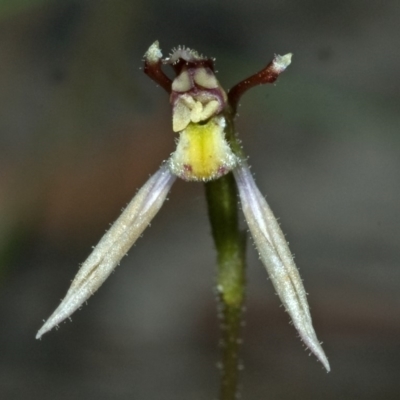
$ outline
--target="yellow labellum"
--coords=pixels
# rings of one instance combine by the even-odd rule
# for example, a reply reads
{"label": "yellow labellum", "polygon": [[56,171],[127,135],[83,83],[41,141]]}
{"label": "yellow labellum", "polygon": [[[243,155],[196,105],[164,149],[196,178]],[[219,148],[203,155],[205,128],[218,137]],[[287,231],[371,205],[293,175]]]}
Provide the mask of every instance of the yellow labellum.
{"label": "yellow labellum", "polygon": [[212,118],[204,124],[189,123],[185,129],[180,134],[176,150],[171,156],[169,163],[171,171],[178,176],[185,180],[206,181],[217,178],[227,173],[236,166],[238,161],[236,156],[232,152],[225,138],[225,119],[221,116]]}

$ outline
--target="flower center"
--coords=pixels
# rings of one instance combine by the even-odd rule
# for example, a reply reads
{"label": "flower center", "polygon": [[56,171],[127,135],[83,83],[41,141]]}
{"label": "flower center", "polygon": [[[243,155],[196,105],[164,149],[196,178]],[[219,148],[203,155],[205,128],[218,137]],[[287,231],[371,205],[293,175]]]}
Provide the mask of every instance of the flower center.
{"label": "flower center", "polygon": [[208,181],[218,178],[232,170],[238,164],[238,158],[234,155],[225,138],[225,118],[221,116],[217,116],[210,119],[205,124],[190,122],[180,134],[176,150],[171,156],[168,162],[171,172],[184,180],[195,181]]}

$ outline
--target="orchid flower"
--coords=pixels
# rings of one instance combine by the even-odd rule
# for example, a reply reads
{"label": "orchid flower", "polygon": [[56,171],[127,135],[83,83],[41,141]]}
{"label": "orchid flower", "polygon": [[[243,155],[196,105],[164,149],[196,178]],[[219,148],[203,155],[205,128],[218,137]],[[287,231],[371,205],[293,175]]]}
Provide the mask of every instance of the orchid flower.
{"label": "orchid flower", "polygon": [[[37,333],[37,339],[74,313],[103,283],[149,224],[161,207],[177,176],[186,181],[210,182],[233,172],[238,191],[242,209],[257,250],[278,295],[303,341],[329,372],[329,363],[314,330],[304,287],[285,238],[275,217],[255,183],[240,145],[232,129],[238,101],[244,92],[255,85],[274,82],[290,63],[292,55],[276,56],[264,69],[239,83],[226,93],[215,76],[213,59],[205,57],[193,50],[183,47],[176,48],[165,60],[156,41],[144,55],[144,72],[169,93],[172,110],[172,129],[178,136],[176,149],[169,158],[138,192],[120,216],[103,237],[79,270],[62,302]],[[162,70],[164,64],[170,64],[177,76],[172,80]]]}

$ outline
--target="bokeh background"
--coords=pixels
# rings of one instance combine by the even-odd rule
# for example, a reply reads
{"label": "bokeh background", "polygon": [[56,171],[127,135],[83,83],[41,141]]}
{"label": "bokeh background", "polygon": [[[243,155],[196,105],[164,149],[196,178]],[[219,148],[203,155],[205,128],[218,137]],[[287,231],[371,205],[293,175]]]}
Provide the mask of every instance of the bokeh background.
{"label": "bokeh background", "polygon": [[332,371],[329,375],[303,347],[278,300],[250,242],[248,254],[248,295],[243,350],[242,394],[244,399],[397,399],[400,391],[400,321],[399,317],[400,259],[399,233],[400,177],[399,103],[400,99],[400,1],[272,0],[254,1],[100,0],[96,1],[0,0],[0,398],[5,399],[216,399],[218,389],[218,324],[215,301],[215,257],[201,184],[177,182],[159,215],[98,293],[69,321],[37,341],[34,334],[63,297],[81,262],[133,195],[175,147],[168,96],[140,71],[144,51],[158,38],[165,55],[176,45],[184,44],[216,58],[220,81],[227,88],[264,66],[277,53],[294,52],[293,63],[276,84],[257,88],[243,98],[237,126],[258,183],[280,220],[308,290],[315,327],[330,360]]}

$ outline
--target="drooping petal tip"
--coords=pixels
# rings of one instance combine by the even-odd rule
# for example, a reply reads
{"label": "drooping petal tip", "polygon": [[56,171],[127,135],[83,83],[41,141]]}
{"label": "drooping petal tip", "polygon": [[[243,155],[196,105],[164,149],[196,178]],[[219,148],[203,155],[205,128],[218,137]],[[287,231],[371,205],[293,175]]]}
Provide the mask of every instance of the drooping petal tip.
{"label": "drooping petal tip", "polygon": [[290,316],[303,341],[306,345],[322,363],[328,372],[330,371],[329,363],[314,330],[304,287],[285,238],[275,217],[264,197],[260,192],[245,161],[241,161],[234,171],[244,215],[261,259],[274,286],[276,291]]}
{"label": "drooping petal tip", "polygon": [[62,302],[45,323],[36,335],[37,339],[74,313],[103,283],[115,268],[123,257],[149,224],[161,207],[176,177],[170,171],[165,163],[145,184],[134,197],[120,216],[102,238],[79,270]]}

